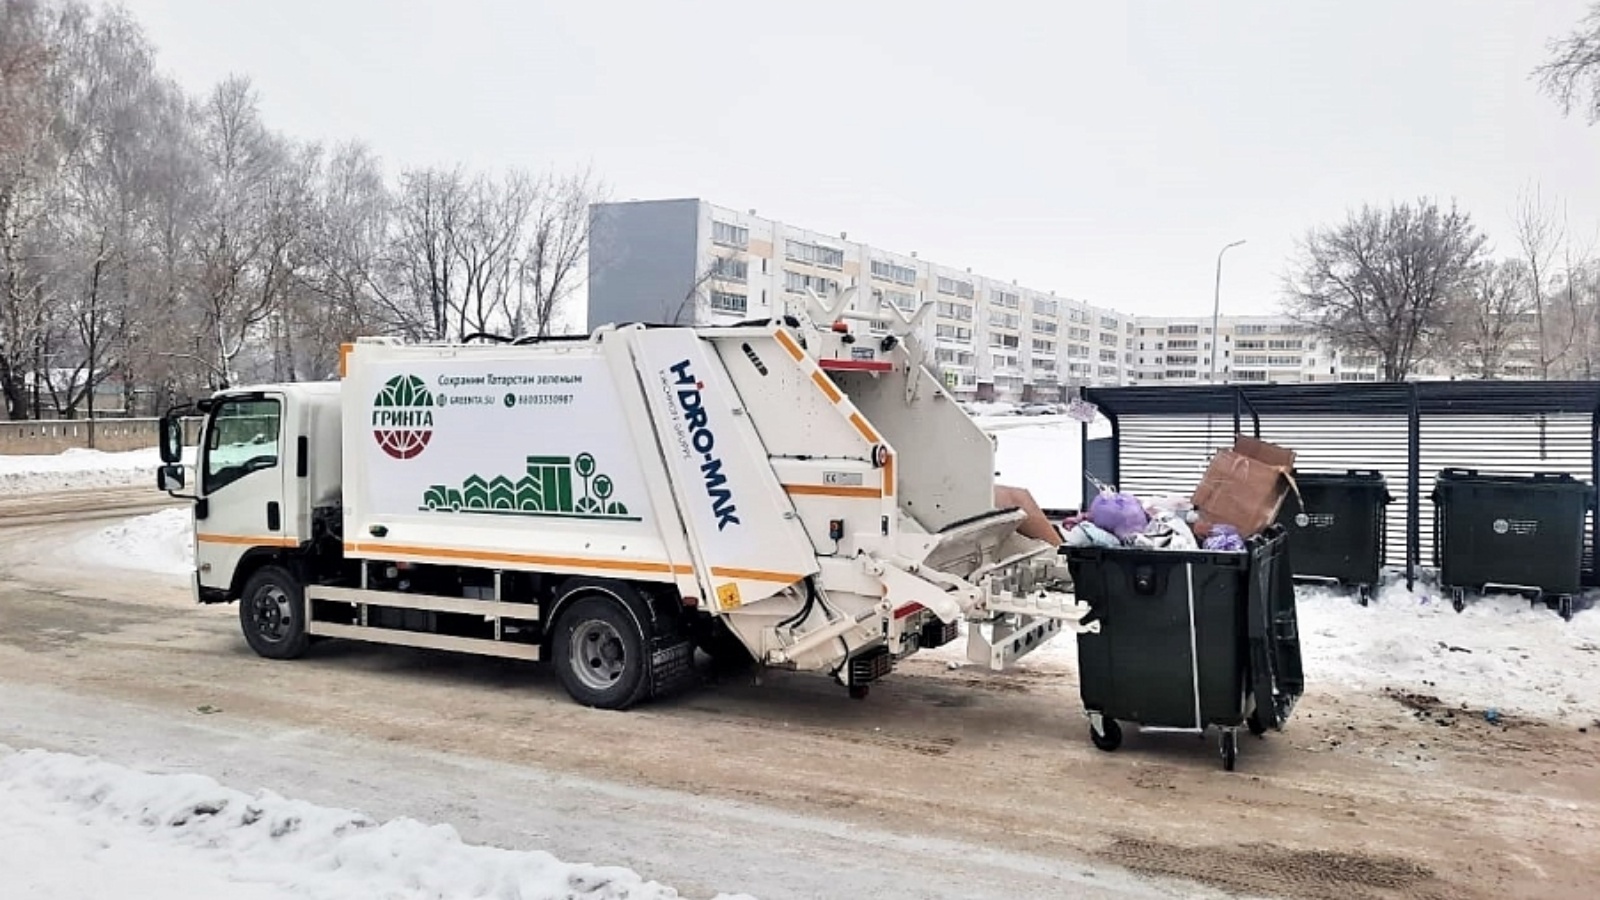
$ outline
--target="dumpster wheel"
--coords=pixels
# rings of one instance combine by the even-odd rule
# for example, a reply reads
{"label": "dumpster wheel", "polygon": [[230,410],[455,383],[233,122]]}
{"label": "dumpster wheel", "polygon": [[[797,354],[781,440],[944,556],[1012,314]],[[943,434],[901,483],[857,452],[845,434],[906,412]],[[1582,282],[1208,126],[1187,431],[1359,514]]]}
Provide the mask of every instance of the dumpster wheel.
{"label": "dumpster wheel", "polygon": [[1558,598],[1558,612],[1562,619],[1568,621],[1572,619],[1574,612],[1574,597],[1570,595],[1563,595]]}
{"label": "dumpster wheel", "polygon": [[1238,747],[1237,729],[1227,728],[1222,731],[1220,745],[1224,768],[1227,772],[1235,769]]}
{"label": "dumpster wheel", "polygon": [[1459,613],[1463,611],[1465,607],[1465,588],[1461,587],[1451,587],[1452,605],[1454,610]]}
{"label": "dumpster wheel", "polygon": [[1118,722],[1113,719],[1095,716],[1091,720],[1091,739],[1095,747],[1106,752],[1114,752],[1119,748],[1122,740],[1122,731]]}

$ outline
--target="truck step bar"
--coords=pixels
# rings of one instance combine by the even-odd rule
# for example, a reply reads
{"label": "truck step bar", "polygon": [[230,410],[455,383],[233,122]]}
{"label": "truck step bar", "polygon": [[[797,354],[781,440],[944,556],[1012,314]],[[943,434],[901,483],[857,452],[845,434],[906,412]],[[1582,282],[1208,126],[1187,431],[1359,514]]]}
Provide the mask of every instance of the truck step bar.
{"label": "truck step bar", "polygon": [[532,621],[539,619],[539,606],[531,603],[518,603],[436,595],[322,586],[308,586],[306,590],[306,599],[419,610],[483,616],[487,619],[504,618]]}
{"label": "truck step bar", "polygon": [[540,648],[536,645],[468,638],[393,629],[355,626],[311,620],[306,623],[308,634],[386,644],[534,661],[540,660]]}

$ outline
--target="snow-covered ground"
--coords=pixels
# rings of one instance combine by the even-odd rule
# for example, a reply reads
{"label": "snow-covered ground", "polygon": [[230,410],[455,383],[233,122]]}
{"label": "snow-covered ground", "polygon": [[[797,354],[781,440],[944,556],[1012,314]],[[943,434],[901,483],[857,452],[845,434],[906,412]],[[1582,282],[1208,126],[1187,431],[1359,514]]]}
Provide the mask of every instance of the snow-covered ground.
{"label": "snow-covered ground", "polygon": [[79,540],[73,548],[75,556],[88,564],[115,569],[132,569],[160,574],[187,575],[194,570],[193,535],[193,512],[186,506],[172,508],[122,521],[101,529]]}
{"label": "snow-covered ground", "polygon": [[126,452],[110,453],[94,450],[73,449],[52,455],[0,455],[0,495],[10,495],[96,488],[155,485],[156,469],[161,465],[158,451],[154,448]]}
{"label": "snow-covered ground", "polygon": [[644,879],[629,869],[562,862],[548,853],[464,844],[453,827],[400,819],[379,823],[359,812],[326,808],[264,792],[246,794],[201,775],[146,773],[75,755],[32,750],[13,751],[0,745],[0,860],[4,860],[4,896],[37,900],[74,900],[94,896],[175,900],[245,900],[383,898],[505,898],[509,900],[671,900],[680,896],[674,889]]}

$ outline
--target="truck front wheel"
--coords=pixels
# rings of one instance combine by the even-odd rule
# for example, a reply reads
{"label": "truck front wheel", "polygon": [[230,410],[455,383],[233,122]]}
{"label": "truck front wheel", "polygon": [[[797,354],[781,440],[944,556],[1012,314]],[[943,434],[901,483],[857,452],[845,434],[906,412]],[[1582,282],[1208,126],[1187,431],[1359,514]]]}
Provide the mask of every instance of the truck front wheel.
{"label": "truck front wheel", "polygon": [[553,659],[564,687],[574,700],[586,706],[614,710],[626,709],[641,700],[649,690],[650,681],[646,655],[646,640],[634,616],[617,600],[602,596],[589,596],[577,600],[560,615],[552,643]]}
{"label": "truck front wheel", "polygon": [[249,578],[240,596],[239,607],[241,626],[245,639],[254,652],[265,658],[281,660],[293,659],[303,654],[309,641],[306,628],[302,587],[289,571],[281,567],[270,565],[260,569]]}

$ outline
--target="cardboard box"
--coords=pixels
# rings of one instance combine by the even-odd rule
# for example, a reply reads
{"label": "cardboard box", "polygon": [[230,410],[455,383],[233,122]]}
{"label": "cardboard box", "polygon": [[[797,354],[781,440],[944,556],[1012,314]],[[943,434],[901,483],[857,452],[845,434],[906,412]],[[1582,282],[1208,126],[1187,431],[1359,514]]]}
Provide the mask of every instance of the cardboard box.
{"label": "cardboard box", "polygon": [[1192,496],[1193,503],[1201,515],[1196,534],[1204,537],[1218,524],[1232,525],[1245,539],[1257,535],[1274,521],[1284,500],[1293,488],[1291,474],[1295,461],[1295,452],[1245,435],[1237,435],[1232,449],[1218,452],[1212,459],[1202,480]]}
{"label": "cardboard box", "polygon": [[1054,546],[1059,546],[1063,541],[1060,531],[1043,512],[1029,491],[1015,487],[995,485],[994,490],[996,509],[1022,509],[1027,516],[1017,529],[1018,533],[1030,538],[1046,542]]}

